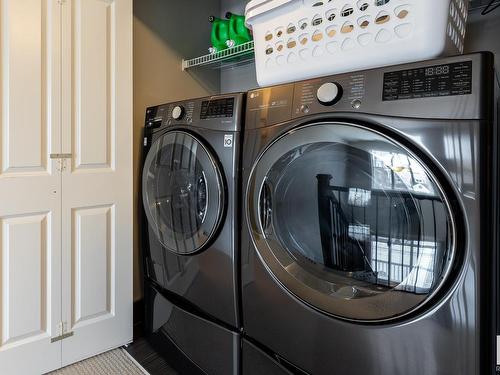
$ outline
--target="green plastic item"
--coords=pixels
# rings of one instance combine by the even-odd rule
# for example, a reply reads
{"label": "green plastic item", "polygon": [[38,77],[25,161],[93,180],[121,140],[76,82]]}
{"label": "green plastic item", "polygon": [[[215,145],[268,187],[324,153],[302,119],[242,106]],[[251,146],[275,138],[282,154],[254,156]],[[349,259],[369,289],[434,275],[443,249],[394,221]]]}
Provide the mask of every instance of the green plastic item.
{"label": "green plastic item", "polygon": [[229,37],[228,46],[232,47],[246,43],[253,39],[252,35],[250,31],[245,24],[245,16],[241,15],[234,14],[230,12],[226,12],[226,17],[229,21]]}
{"label": "green plastic item", "polygon": [[210,15],[209,20],[212,24],[211,39],[212,47],[209,49],[210,53],[214,53],[218,52],[228,48],[228,41],[230,38],[229,27],[230,21],[211,16]]}

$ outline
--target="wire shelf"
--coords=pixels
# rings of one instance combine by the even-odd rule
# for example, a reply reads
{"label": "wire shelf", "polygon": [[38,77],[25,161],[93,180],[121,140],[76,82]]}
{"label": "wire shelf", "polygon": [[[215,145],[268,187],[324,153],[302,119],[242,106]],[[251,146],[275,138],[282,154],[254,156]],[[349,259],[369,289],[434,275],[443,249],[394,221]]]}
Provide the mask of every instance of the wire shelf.
{"label": "wire shelf", "polygon": [[202,56],[187,60],[182,59],[182,69],[183,71],[194,67],[208,65],[217,63],[222,62],[226,62],[229,60],[234,60],[238,61],[243,57],[250,57],[250,55],[253,55],[254,49],[254,43],[255,42],[252,41],[221,51],[211,54],[204,55]]}

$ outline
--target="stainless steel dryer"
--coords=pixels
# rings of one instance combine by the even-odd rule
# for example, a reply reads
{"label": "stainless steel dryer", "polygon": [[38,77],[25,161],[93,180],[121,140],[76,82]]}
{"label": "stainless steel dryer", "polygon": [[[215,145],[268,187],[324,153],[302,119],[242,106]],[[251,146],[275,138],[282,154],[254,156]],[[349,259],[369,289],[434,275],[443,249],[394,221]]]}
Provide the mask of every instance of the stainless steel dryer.
{"label": "stainless steel dryer", "polygon": [[237,247],[239,239],[239,195],[240,135],[244,101],[244,93],[196,99],[147,108],[144,144],[145,156],[142,183],[142,191],[144,211],[143,251],[144,259],[147,332],[154,336],[160,336],[170,341],[198,367],[209,374],[235,374],[238,370],[239,336],[238,254]]}
{"label": "stainless steel dryer", "polygon": [[[495,306],[492,291],[495,287],[494,270],[494,234],[498,229],[496,220],[497,192],[495,179],[497,166],[494,152],[496,128],[493,118],[493,56],[484,53],[357,72],[257,90],[248,93],[243,155],[245,202],[242,238],[242,300],[245,343],[243,347],[243,368],[245,374],[263,373],[265,358],[273,358],[280,363],[270,363],[269,373],[300,372],[321,375],[481,375],[494,373]],[[251,358],[257,358],[259,369],[254,368]]]}

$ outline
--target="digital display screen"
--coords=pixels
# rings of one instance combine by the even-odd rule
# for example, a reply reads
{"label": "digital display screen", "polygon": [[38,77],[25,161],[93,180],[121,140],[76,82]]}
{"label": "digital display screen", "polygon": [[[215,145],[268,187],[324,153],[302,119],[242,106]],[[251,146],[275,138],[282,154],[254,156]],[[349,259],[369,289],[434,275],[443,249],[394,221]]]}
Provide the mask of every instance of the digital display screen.
{"label": "digital display screen", "polygon": [[438,66],[427,68],[425,70],[425,76],[428,77],[436,76],[445,75],[449,74],[450,70],[450,66],[448,65],[441,65],[443,66]]}
{"label": "digital display screen", "polygon": [[222,99],[218,99],[209,101],[203,101],[202,104],[200,118],[203,119],[222,118],[229,117],[233,117],[234,107],[234,98],[226,98]]}
{"label": "digital display screen", "polygon": [[472,94],[472,61],[465,61],[456,63],[438,65],[413,69],[384,73],[383,101],[389,101],[433,97],[464,95]]}

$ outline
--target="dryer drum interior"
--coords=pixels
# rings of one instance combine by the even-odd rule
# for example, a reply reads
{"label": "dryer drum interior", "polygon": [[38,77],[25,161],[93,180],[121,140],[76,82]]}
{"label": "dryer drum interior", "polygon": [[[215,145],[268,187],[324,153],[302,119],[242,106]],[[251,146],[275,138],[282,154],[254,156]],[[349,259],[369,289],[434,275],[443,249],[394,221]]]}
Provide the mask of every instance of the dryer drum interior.
{"label": "dryer drum interior", "polygon": [[319,123],[294,129],[274,141],[262,154],[253,167],[247,191],[247,217],[254,244],[262,260],[279,284],[307,304],[327,314],[354,321],[377,322],[400,318],[422,307],[438,292],[449,277],[456,256],[455,239],[456,227],[449,203],[438,180],[421,160],[401,144],[365,127],[341,123]]}
{"label": "dryer drum interior", "polygon": [[224,205],[224,191],[222,174],[211,152],[194,136],[189,133],[181,131],[169,131],[155,141],[149,152],[146,159],[143,177],[143,201],[148,221],[160,243],[167,249],[179,255],[188,255],[202,250],[213,238],[221,222]]}

